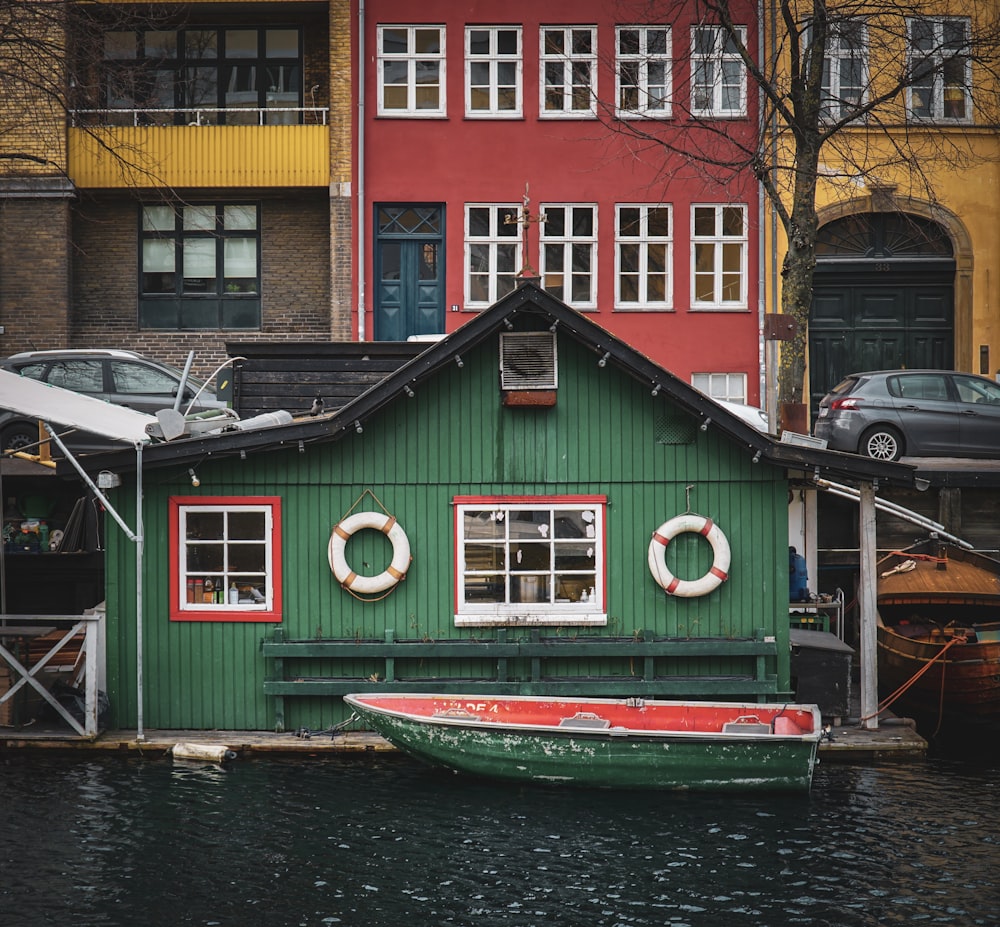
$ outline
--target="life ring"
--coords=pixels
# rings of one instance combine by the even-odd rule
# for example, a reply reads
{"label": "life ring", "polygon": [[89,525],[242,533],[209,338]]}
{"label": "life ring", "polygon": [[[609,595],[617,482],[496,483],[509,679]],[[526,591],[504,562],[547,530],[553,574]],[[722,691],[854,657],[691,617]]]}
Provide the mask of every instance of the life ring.
{"label": "life ring", "polygon": [[[681,597],[695,597],[705,595],[717,588],[727,578],[731,560],[731,550],[727,539],[719,527],[710,519],[695,514],[684,514],[668,520],[653,533],[648,550],[648,561],[650,570],[655,580],[667,593]],[[694,532],[704,535],[712,546],[714,561],[708,573],[696,580],[680,580],[672,575],[665,565],[665,549],[668,542],[678,535],[687,532]]]}
{"label": "life ring", "polygon": [[[389,589],[405,577],[411,560],[410,547],[406,534],[393,516],[377,512],[359,512],[344,519],[332,528],[328,549],[328,557],[331,569],[335,577],[344,587],[360,593],[379,593]],[[374,529],[386,534],[392,545],[393,554],[391,562],[385,571],[375,576],[358,575],[347,563],[345,552],[348,539],[356,532],[368,528]]]}

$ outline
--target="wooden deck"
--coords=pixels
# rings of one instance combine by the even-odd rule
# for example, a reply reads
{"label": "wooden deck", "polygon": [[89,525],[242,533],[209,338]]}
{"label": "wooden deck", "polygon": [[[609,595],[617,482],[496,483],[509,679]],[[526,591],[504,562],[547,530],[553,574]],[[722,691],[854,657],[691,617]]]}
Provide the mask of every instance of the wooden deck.
{"label": "wooden deck", "polygon": [[[348,731],[335,734],[311,731],[309,737],[288,733],[221,731],[146,730],[143,742],[137,741],[135,730],[105,731],[93,739],[82,738],[54,729],[0,729],[0,752],[14,750],[81,752],[166,758],[176,743],[190,743],[223,746],[244,757],[291,756],[307,760],[318,756],[353,755],[376,752],[397,755],[397,749],[374,732]],[[832,729],[832,740],[823,740],[819,747],[819,756],[823,762],[861,762],[910,761],[923,758],[927,753],[928,743],[918,735],[910,723],[899,719],[888,719],[875,732],[844,726]]]}

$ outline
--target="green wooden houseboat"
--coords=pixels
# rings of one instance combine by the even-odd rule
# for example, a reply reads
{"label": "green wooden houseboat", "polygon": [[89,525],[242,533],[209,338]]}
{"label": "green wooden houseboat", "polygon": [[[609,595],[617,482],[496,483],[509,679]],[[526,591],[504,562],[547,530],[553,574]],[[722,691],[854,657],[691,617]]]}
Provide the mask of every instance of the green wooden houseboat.
{"label": "green wooden houseboat", "polygon": [[290,423],[183,438],[85,460],[88,470],[118,471],[124,482],[109,497],[126,522],[142,526],[140,547],[108,523],[107,687],[114,725],[178,729],[321,730],[345,718],[344,693],[406,691],[767,701],[790,698],[787,509],[790,477],[907,482],[909,468],[774,441],[582,316],[529,282],[335,412],[294,418]]}

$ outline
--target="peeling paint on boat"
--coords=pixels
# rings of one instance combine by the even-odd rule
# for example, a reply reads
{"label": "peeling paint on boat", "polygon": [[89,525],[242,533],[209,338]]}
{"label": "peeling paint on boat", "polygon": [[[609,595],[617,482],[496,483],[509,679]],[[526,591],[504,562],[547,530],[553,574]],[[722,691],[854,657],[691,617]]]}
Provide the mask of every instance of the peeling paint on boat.
{"label": "peeling paint on boat", "polygon": [[[702,730],[666,730],[627,728],[589,728],[509,721],[497,711],[497,704],[481,707],[482,717],[457,708],[464,714],[422,715],[380,705],[378,695],[346,696],[347,701],[375,729],[400,748],[428,762],[471,774],[524,782],[563,783],[589,787],[732,790],[807,790],[811,783],[820,733],[819,715],[814,706],[755,706],[757,711],[797,709],[799,720],[813,712],[810,730],[799,734],[730,733]],[[433,700],[433,696],[391,696],[393,706],[405,705],[406,698]],[[587,706],[613,705],[622,710],[620,700],[588,700]],[[647,702],[635,709],[668,704]],[[506,701],[526,703],[528,696]],[[458,704],[458,698],[446,700],[448,704]],[[748,706],[732,706],[745,712]],[[543,701],[551,708],[552,698]]]}

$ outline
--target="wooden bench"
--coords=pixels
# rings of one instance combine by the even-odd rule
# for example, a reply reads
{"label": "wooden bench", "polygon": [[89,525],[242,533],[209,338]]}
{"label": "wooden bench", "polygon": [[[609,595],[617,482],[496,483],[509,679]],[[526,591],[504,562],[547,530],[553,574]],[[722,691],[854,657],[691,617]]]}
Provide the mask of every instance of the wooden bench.
{"label": "wooden bench", "polygon": [[[384,640],[360,639],[286,640],[278,628],[270,639],[262,642],[263,656],[271,662],[272,674],[264,681],[264,694],[275,698],[275,730],[284,731],[286,697],[305,696],[338,697],[351,692],[471,692],[495,695],[549,695],[554,696],[704,698],[763,701],[791,697],[789,692],[779,692],[775,670],[777,643],[760,629],[754,638],[732,639],[655,638],[648,632],[629,638],[545,637],[533,629],[522,639],[502,628],[489,640],[435,641],[397,641],[389,631]],[[572,674],[566,666],[555,667],[554,662],[591,659],[614,669],[591,675]],[[689,672],[690,660],[699,665],[711,660],[722,660],[736,672]],[[462,670],[472,663],[485,670],[476,676]],[[428,662],[446,672],[428,673]]]}

